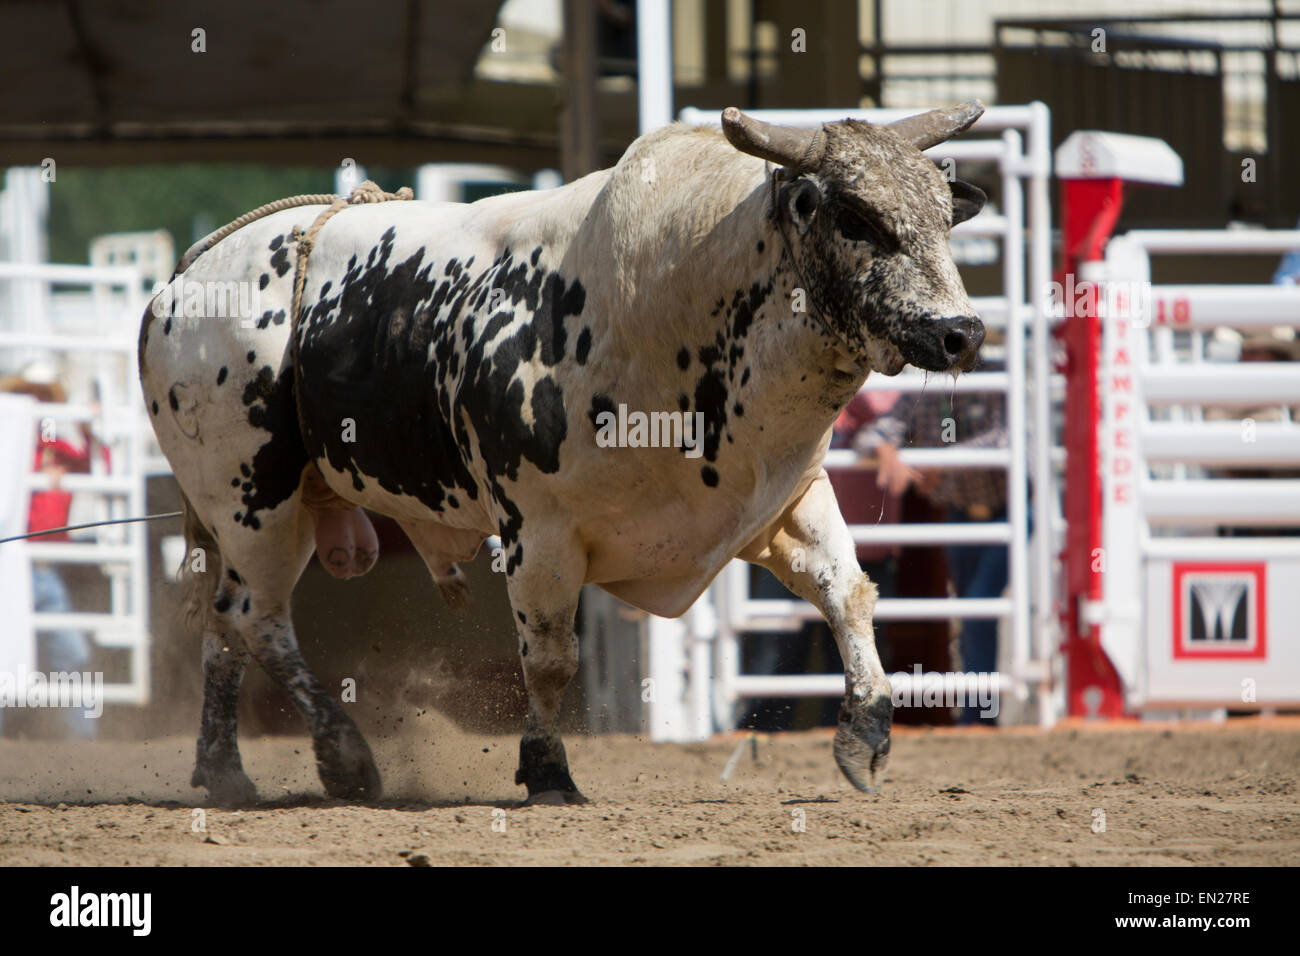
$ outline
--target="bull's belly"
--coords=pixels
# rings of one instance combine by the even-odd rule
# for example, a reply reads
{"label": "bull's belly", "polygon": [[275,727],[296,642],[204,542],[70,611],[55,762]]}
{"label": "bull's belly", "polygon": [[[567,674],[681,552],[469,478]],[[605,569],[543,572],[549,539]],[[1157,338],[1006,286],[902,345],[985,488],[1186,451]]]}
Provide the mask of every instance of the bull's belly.
{"label": "bull's belly", "polygon": [[703,592],[732,557],[743,548],[758,532],[748,528],[728,535],[708,536],[658,534],[639,537],[624,534],[611,536],[591,552],[588,579],[628,604],[659,616],[675,617],[685,612]]}
{"label": "bull's belly", "polygon": [[[450,496],[457,503],[454,508],[444,499],[442,508],[434,508],[418,496],[385,488],[383,477],[369,474],[362,470],[355,473],[334,467],[328,457],[322,456],[313,460],[326,482],[334,492],[351,503],[396,520],[419,523],[436,523],[459,529],[480,531],[485,537],[493,532],[494,525],[482,504],[482,496],[473,499],[462,489],[450,489]],[[362,487],[357,489],[357,477]]]}
{"label": "bull's belly", "polygon": [[688,609],[729,561],[781,516],[791,499],[803,490],[781,487],[730,507],[694,510],[684,516],[676,506],[659,512],[653,511],[605,527],[584,527],[582,536],[589,546],[588,580],[629,604],[659,616],[676,617]]}

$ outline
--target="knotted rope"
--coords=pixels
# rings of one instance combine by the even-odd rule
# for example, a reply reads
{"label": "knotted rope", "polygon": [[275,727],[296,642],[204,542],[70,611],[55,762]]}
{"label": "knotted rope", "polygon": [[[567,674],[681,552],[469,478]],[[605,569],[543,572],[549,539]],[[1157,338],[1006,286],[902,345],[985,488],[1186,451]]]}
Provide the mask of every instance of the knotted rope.
{"label": "knotted rope", "polygon": [[286,209],[310,205],[325,205],[329,207],[321,213],[306,231],[294,226],[289,241],[298,243],[292,307],[292,317],[296,321],[305,282],[307,260],[316,238],[324,224],[337,213],[348,206],[397,200],[413,200],[414,194],[410,187],[402,187],[395,193],[384,192],[374,181],[366,180],[355,188],[348,197],[331,194],[303,194],[285,198],[268,203],[240,216],[190,247],[178,263],[174,275],[183,272],[202,254],[233,233],[256,220]]}
{"label": "knotted rope", "polygon": [[298,246],[293,293],[291,319],[293,324],[292,333],[296,343],[296,326],[300,309],[302,292],[305,286],[307,261],[319,233],[325,224],[336,214],[349,206],[398,200],[403,201],[414,199],[414,194],[410,187],[402,187],[395,193],[384,192],[374,181],[366,180],[354,189],[349,197],[335,197],[327,209],[321,212],[306,232],[296,225],[291,232],[290,241]]}

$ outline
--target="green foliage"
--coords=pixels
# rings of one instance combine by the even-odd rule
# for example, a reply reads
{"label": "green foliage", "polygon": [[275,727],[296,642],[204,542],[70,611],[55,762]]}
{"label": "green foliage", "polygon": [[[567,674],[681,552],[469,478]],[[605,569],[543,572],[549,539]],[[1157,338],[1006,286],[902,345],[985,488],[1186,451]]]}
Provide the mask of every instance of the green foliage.
{"label": "green foliage", "polygon": [[[56,181],[50,185],[49,261],[75,263],[87,262],[90,239],[106,233],[167,229],[172,235],[178,258],[193,242],[248,211],[273,200],[301,193],[331,193],[334,188],[334,168],[280,167],[241,165],[186,164],[182,165],[82,168],[59,167]],[[371,169],[366,173],[388,191],[413,183],[411,169]]]}

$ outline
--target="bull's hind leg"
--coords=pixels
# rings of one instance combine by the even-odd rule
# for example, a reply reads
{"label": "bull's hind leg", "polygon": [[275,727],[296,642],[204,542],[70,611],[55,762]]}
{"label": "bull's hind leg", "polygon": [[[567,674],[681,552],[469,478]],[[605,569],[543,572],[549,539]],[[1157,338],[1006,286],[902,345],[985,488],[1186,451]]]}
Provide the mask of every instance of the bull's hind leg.
{"label": "bull's hind leg", "polygon": [[[301,656],[290,615],[289,592],[311,552],[313,532],[309,525],[298,528],[298,557],[276,557],[274,549],[245,557],[246,565],[222,581],[215,603],[221,620],[241,637],[249,652],[269,676],[288,692],[308,725],[320,778],[328,795],[348,799],[377,799],[382,791],[379,774],[368,744],[338,699],[316,677]],[[287,564],[295,569],[291,577],[285,573]],[[265,521],[260,535],[268,530]]]}
{"label": "bull's hind leg", "polygon": [[377,799],[382,793],[380,777],[369,747],[354,722],[333,694],[326,689],[301,657],[287,606],[278,606],[253,593],[250,598],[249,620],[239,628],[252,654],[267,673],[289,693],[306,721],[312,738],[318,773],[327,793],[332,796],[347,799]]}
{"label": "bull's hind leg", "polygon": [[[381,795],[380,776],[364,738],[337,698],[320,683],[300,654],[290,615],[290,595],[313,550],[315,533],[312,520],[295,497],[262,516],[257,530],[228,522],[220,523],[220,567],[212,569],[209,629],[232,640],[221,647],[241,647],[290,695],[309,727],[321,782],[331,796],[352,799],[374,799]],[[217,643],[205,648],[205,723],[210,711],[214,718],[214,734],[201,737],[199,774],[204,744],[222,753],[234,750],[234,714],[238,682],[246,657],[219,657]],[[229,726],[228,736],[219,730]]]}
{"label": "bull's hind leg", "polygon": [[843,519],[824,471],[781,517],[739,555],[768,569],[796,594],[819,607],[831,628],[845,665],[846,692],[834,741],[834,754],[839,767],[857,788],[871,793],[875,774],[883,769],[889,750],[893,708],[891,688],[876,651],[872,621],[877,592],[858,564],[854,543]]}
{"label": "bull's hind leg", "polygon": [[242,767],[237,738],[237,715],[239,691],[249,655],[241,639],[234,635],[214,630],[205,630],[202,650],[204,693],[201,726],[191,787],[207,787],[212,800],[219,805],[243,805],[256,801],[256,789]]}
{"label": "bull's hind leg", "polygon": [[520,746],[520,761],[514,782],[527,786],[527,803],[572,804],[587,803],[570,776],[565,749],[558,731],[558,713],[566,689],[578,666],[578,641],[574,628],[578,599],[585,571],[585,553],[578,544],[558,535],[555,539],[536,533],[507,550],[508,591],[516,619],[521,662],[530,705]]}
{"label": "bull's hind leg", "polygon": [[[188,499],[184,499],[184,533],[187,544],[186,559],[182,567],[187,622],[202,632],[202,663],[204,687],[200,735],[197,742],[195,767],[190,786],[207,788],[212,800],[219,805],[242,805],[256,801],[256,788],[243,770],[237,740],[238,695],[249,656],[241,638],[228,628],[221,627],[220,612],[215,604],[222,571],[219,545],[200,521]],[[202,564],[192,560],[190,555],[204,555]]]}

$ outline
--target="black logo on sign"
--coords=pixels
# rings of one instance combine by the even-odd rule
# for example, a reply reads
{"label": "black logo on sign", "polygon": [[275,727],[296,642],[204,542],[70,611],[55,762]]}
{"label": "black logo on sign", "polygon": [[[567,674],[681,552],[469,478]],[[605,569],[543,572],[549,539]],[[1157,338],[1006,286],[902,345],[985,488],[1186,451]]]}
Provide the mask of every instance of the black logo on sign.
{"label": "black logo on sign", "polygon": [[1267,564],[1263,562],[1204,563],[1200,562],[1173,562],[1173,657],[1179,659],[1267,659]]}
{"label": "black logo on sign", "polygon": [[1208,578],[1190,581],[1192,612],[1190,616],[1188,639],[1192,642],[1247,642],[1250,638],[1250,605],[1253,577],[1240,578]]}

